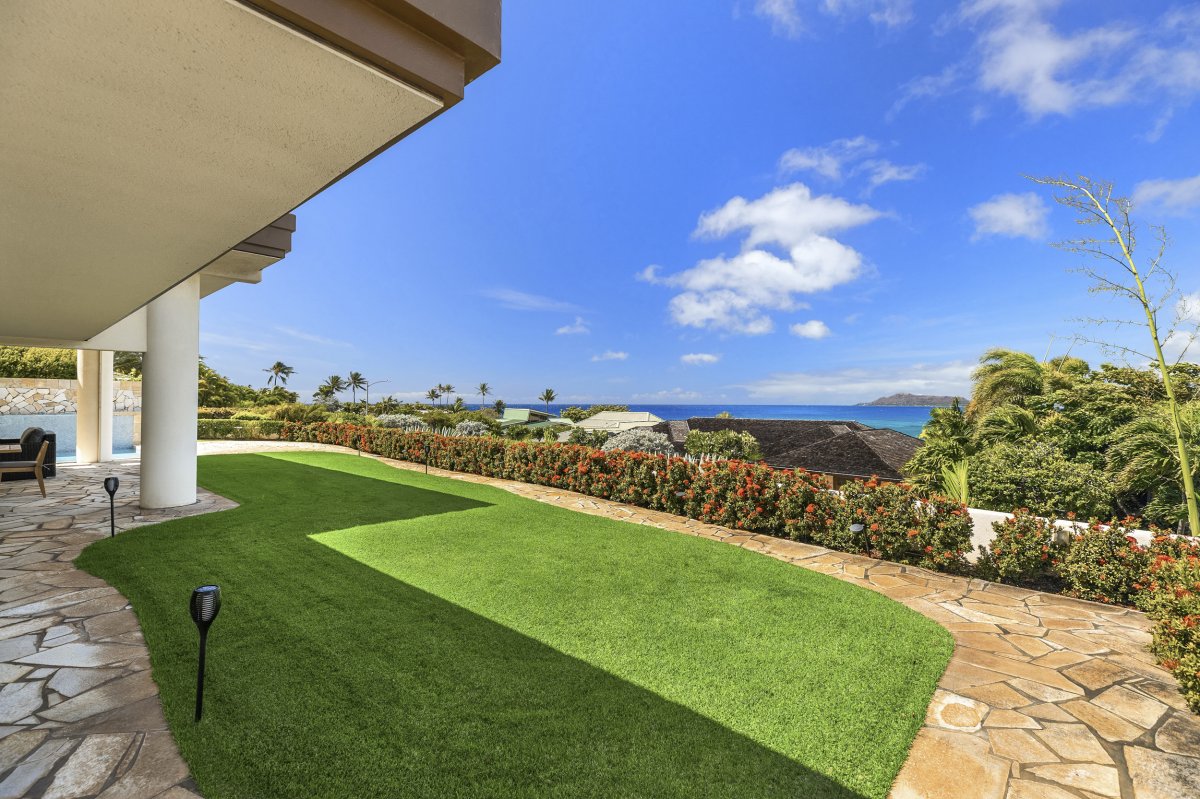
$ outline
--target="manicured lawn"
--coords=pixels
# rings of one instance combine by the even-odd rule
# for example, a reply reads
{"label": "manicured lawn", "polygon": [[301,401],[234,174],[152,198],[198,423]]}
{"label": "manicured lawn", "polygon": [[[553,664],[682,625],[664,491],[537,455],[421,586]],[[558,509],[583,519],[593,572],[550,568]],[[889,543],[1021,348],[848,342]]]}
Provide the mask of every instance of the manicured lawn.
{"label": "manicured lawn", "polygon": [[[205,457],[200,460],[201,484],[242,504],[234,510],[142,528],[89,546],[77,562],[129,596],[145,632],[168,720],[205,797],[885,797],[953,648],[950,635],[936,624],[874,593],[728,545],[545,506],[493,488],[404,471],[352,455],[294,453]],[[205,719],[192,723],[197,636],[186,610],[191,588],[210,581],[221,584],[226,602],[210,636]]]}

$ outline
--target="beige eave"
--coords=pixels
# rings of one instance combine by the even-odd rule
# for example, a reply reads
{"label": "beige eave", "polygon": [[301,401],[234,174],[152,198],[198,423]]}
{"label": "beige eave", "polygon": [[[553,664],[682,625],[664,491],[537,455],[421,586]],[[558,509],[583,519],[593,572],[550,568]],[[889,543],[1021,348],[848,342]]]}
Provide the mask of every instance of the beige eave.
{"label": "beige eave", "polygon": [[[190,0],[181,4],[156,0],[15,0],[0,3],[0,326],[0,339],[88,341],[185,278],[200,271],[203,294],[234,282],[256,282],[262,268],[287,252],[241,245],[275,226],[283,215],[456,100],[467,75],[467,56],[454,53],[452,30],[422,3],[306,2],[270,3],[272,14],[233,0]],[[438,93],[447,79],[423,80],[416,74],[429,59],[410,61],[411,81],[367,58],[368,45],[356,53],[303,27],[307,5],[326,13],[366,7],[398,21],[400,12],[410,16],[375,44],[392,48],[389,64],[405,58],[405,42],[440,48],[441,64],[458,64],[457,90]],[[417,23],[442,26],[442,44],[411,27]],[[496,12],[497,55],[499,2],[484,0],[476,5]],[[291,20],[276,12],[298,6]],[[450,0],[447,9],[468,7]]]}

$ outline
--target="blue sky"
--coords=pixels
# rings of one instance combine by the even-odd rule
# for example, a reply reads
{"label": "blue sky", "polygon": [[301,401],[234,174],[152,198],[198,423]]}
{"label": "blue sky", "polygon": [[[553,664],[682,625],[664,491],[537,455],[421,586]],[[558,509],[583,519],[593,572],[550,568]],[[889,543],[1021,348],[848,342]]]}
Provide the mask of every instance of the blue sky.
{"label": "blue sky", "polygon": [[[957,5],[916,0],[722,0],[666,2],[540,3],[505,2],[502,64],[470,85],[464,102],[300,208],[294,251],[255,286],[234,286],[203,301],[201,350],[211,365],[242,383],[263,384],[263,369],[279,358],[297,369],[290,386],[307,396],[327,375],[355,370],[383,383],[372,392],[415,398],[433,384],[451,382],[468,401],[480,380],[511,404],[530,400],[548,385],[565,401],[819,403],[858,402],[895,391],[964,393],[973,361],[992,345],[1060,355],[1075,334],[1121,336],[1089,329],[1077,317],[1128,315],[1087,292],[1087,280],[1067,270],[1081,262],[1048,244],[1077,232],[1070,214],[1021,174],[1082,174],[1107,180],[1137,199],[1137,218],[1167,225],[1173,241],[1166,263],[1180,273],[1182,291],[1200,298],[1200,158],[1196,149],[1200,90],[1200,10],[1193,4],[1094,0],[971,0]],[[1076,344],[1073,353],[1103,361],[1096,349]]]}

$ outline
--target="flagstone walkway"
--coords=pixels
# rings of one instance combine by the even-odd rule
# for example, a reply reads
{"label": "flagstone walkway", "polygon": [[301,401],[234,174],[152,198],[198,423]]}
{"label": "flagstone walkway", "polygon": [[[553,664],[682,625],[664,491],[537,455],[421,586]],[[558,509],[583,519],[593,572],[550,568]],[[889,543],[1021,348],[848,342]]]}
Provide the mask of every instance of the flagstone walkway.
{"label": "flagstone walkway", "polygon": [[[770,537],[740,533],[692,520],[545,487],[431,469],[441,476],[494,486],[550,505],[723,541],[878,591],[939,622],[953,633],[957,646],[891,797],[897,799],[1181,799],[1200,796],[1200,719],[1188,712],[1172,677],[1145,651],[1150,623],[1142,613],[903,566]],[[171,516],[142,517],[136,507],[136,462],[113,467],[66,467],[54,481],[47,505],[25,488],[0,487],[0,673],[7,684],[0,695],[0,797],[21,796],[185,799],[196,795],[164,723],[136,621],[116,591],[68,566],[85,543],[107,532],[106,503],[98,483],[108,472],[120,474],[125,507],[118,511],[119,527],[151,523]],[[307,450],[351,451],[336,447],[275,442],[201,442],[201,453]],[[205,493],[200,504],[183,510],[186,515],[233,506],[227,500]],[[376,458],[397,468],[421,471],[421,465]]]}
{"label": "flagstone walkway", "polygon": [[[164,719],[141,632],[125,598],[101,580],[75,569],[70,562],[88,543],[109,534],[109,500],[101,484],[106,476],[117,475],[121,482],[116,504],[117,531],[170,519],[234,507],[234,503],[202,490],[198,504],[150,514],[138,508],[139,462],[126,460],[97,466],[60,465],[56,477],[47,481],[47,498],[42,498],[35,481],[6,481],[0,485],[0,684],[0,799],[21,797],[131,799],[193,799],[198,796]],[[180,598],[181,612],[186,612],[187,596]]]}

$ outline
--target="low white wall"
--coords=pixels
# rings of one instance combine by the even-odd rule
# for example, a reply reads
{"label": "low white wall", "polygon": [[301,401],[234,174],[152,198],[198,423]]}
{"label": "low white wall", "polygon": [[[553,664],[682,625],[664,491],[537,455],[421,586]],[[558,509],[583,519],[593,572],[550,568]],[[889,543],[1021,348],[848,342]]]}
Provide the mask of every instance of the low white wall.
{"label": "low white wall", "polygon": [[[994,535],[992,523],[1012,518],[1013,514],[973,508],[967,508],[973,523],[972,545],[977,556],[979,546],[990,544]],[[1068,536],[1077,528],[1082,528],[1086,526],[1084,522],[1059,519],[1053,522],[1062,532],[1060,540],[1066,541]],[[1149,545],[1153,536],[1151,532],[1146,530],[1136,530],[1129,533],[1143,546]]]}

